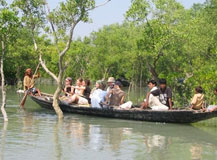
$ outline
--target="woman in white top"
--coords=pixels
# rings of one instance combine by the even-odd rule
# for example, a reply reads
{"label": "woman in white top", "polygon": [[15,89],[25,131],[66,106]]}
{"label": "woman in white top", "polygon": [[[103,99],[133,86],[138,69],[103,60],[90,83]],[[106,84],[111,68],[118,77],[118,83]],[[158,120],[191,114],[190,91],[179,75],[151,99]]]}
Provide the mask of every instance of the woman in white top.
{"label": "woman in white top", "polygon": [[100,80],[96,82],[96,86],[93,92],[93,94],[92,92],[90,96],[91,100],[91,106],[97,108],[101,108],[100,102],[101,103],[103,103],[105,100],[105,96],[106,98],[107,92],[103,89],[105,89],[105,85],[104,85],[103,81]]}
{"label": "woman in white top", "polygon": [[77,78],[76,85],[74,88],[74,95],[70,96],[69,98],[65,100],[67,103],[78,103],[79,101],[79,96],[83,96],[85,88],[82,84],[83,83],[83,79],[81,78],[79,78],[78,80]]}

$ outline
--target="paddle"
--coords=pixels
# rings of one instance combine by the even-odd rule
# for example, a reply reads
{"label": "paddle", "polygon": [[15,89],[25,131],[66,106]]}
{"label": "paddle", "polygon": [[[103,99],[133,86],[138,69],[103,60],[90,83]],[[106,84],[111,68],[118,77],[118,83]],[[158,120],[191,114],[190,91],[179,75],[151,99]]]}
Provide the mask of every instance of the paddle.
{"label": "paddle", "polygon": [[[25,90],[24,95],[21,101],[20,106],[21,107],[23,108],[26,100],[27,99],[28,91],[26,91]],[[39,63],[36,68],[35,73],[34,71],[33,78],[31,80],[30,85],[32,83],[34,79],[34,75],[37,73],[40,66],[40,63]]]}

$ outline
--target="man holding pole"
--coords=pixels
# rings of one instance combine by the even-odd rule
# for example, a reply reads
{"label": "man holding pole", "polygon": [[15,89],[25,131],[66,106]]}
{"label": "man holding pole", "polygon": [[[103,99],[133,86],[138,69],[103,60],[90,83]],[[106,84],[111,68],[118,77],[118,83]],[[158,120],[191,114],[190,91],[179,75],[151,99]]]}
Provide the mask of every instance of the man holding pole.
{"label": "man holding pole", "polygon": [[21,107],[24,107],[25,102],[28,94],[32,95],[39,94],[37,95],[41,96],[41,93],[39,89],[37,89],[34,87],[35,83],[35,79],[36,79],[40,77],[40,73],[39,75],[38,71],[40,64],[39,64],[36,69],[35,73],[33,75],[32,72],[31,68],[26,69],[24,78],[23,82],[24,88],[25,93],[23,98],[20,104]]}

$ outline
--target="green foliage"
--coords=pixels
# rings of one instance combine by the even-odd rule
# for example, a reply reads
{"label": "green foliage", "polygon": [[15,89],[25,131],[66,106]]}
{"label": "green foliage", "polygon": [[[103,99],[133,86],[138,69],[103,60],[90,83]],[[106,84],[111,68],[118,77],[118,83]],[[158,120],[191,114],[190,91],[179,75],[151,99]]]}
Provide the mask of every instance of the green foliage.
{"label": "green foliage", "polygon": [[[89,36],[82,39],[78,39],[71,42],[71,46],[63,60],[69,64],[64,74],[73,78],[82,77],[94,80],[111,77],[119,78],[123,77],[137,84],[144,84],[149,79],[153,79],[166,78],[174,93],[174,99],[176,106],[180,106],[187,105],[193,93],[194,89],[197,85],[201,85],[205,90],[207,102],[213,104],[216,100],[213,94],[213,89],[217,84],[216,76],[217,45],[217,0],[208,0],[203,4],[194,4],[192,8],[186,9],[179,3],[174,0],[132,0],[132,4],[126,14],[126,21],[122,24],[114,24],[103,27]],[[23,25],[39,28],[46,28],[42,35],[37,29],[35,33],[37,42],[43,53],[43,57],[49,69],[56,74],[58,74],[58,55],[57,46],[59,50],[64,50],[68,35],[69,29],[72,23],[76,24],[80,21],[89,22],[88,12],[95,7],[95,1],[91,0],[68,0],[60,3],[59,7],[50,12],[48,16],[54,25],[58,42],[56,45],[50,37],[51,32],[45,20],[45,15],[43,11],[44,1],[40,0],[29,1],[23,0],[15,0],[13,4],[21,9],[22,13]],[[35,66],[38,62],[38,55],[32,49],[33,43],[26,27],[20,27],[20,34],[16,35],[17,41],[12,44],[8,47],[9,51],[5,63],[9,64],[5,69],[8,77],[14,77],[16,75],[17,79],[21,78],[24,69],[30,66]],[[43,77],[49,75],[42,73]],[[28,6],[32,9],[27,10]],[[16,61],[11,60],[16,58]]]}
{"label": "green foliage", "polygon": [[17,28],[19,25],[19,18],[17,17],[15,12],[13,11],[12,11],[6,7],[0,10],[0,36],[1,34],[0,39],[2,41],[4,41],[4,43],[7,43],[7,41],[12,40],[16,37],[16,32]]}
{"label": "green foliage", "polygon": [[16,8],[21,14],[22,12],[22,22],[29,28],[33,31],[39,29],[40,26],[43,26],[43,22],[45,21],[45,13],[43,8],[45,4],[45,1],[43,0],[14,0],[12,4],[12,7]]}

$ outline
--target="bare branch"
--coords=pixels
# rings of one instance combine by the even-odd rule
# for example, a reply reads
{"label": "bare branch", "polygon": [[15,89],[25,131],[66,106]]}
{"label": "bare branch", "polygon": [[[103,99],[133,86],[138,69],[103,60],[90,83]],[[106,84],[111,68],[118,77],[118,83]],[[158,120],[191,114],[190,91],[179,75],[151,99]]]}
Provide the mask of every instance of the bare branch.
{"label": "bare branch", "polygon": [[[71,45],[73,35],[75,27],[82,19],[84,15],[85,14],[81,14],[79,18],[74,22],[72,23],[70,29],[69,38],[67,42],[66,47],[61,51],[63,52],[59,53],[59,67],[60,71],[63,71],[64,70],[63,63],[62,65],[63,58],[66,53],[69,49]],[[94,9],[105,5],[112,0],[108,0],[103,3],[90,9],[85,11],[86,12],[87,12]]]}
{"label": "bare branch", "polygon": [[85,11],[95,10],[93,9],[95,9],[103,6],[110,2],[112,0],[108,0],[103,3],[92,8]]}
{"label": "bare branch", "polygon": [[43,68],[52,78],[58,82],[58,80],[57,76],[48,69],[45,63],[42,59],[42,55],[43,54],[39,53],[39,59],[40,63]]}
{"label": "bare branch", "polygon": [[68,61],[66,62],[65,63],[63,69],[63,73],[68,67],[69,63]]}
{"label": "bare branch", "polygon": [[47,17],[52,29],[53,37],[54,35],[54,39],[56,46],[55,44],[58,53],[60,54],[60,51],[57,44],[58,44],[58,39],[54,25],[51,19],[50,17],[49,19],[50,10],[49,6],[46,0],[44,0],[46,5],[48,14]]}
{"label": "bare branch", "polygon": [[71,45],[73,35],[75,26],[76,26],[79,21],[75,22],[77,23],[72,23],[70,30],[69,38],[66,45],[65,49],[59,54],[59,69],[62,70],[63,70],[62,61],[64,56],[69,49]]}

